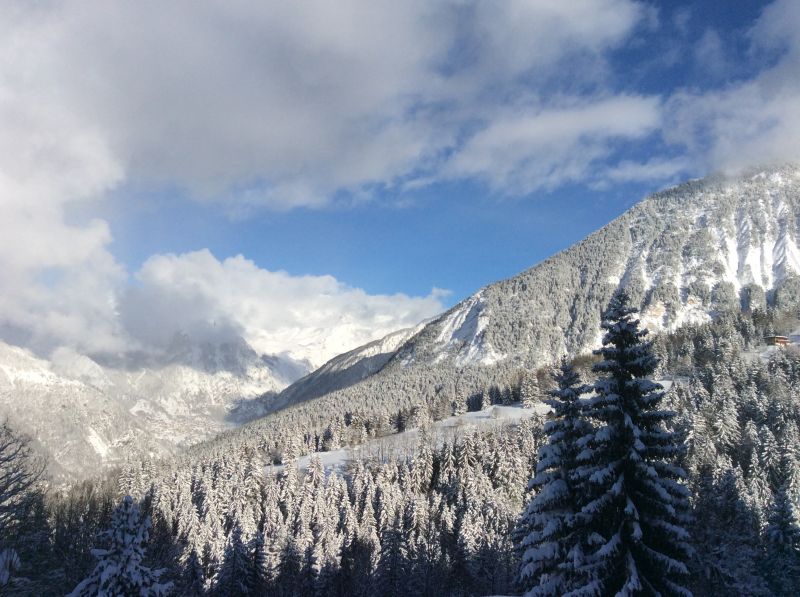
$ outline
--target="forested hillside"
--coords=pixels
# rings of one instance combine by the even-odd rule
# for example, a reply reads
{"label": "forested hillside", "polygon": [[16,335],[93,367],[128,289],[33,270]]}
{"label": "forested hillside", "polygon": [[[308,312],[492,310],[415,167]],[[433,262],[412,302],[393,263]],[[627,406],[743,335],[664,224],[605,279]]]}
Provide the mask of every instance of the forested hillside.
{"label": "forested hillside", "polygon": [[441,403],[513,383],[520,370],[530,370],[554,362],[563,355],[573,357],[599,346],[600,314],[617,288],[624,285],[650,330],[673,330],[687,324],[709,322],[718,311],[765,308],[767,304],[788,308],[796,306],[800,284],[800,168],[794,164],[737,177],[718,176],[685,183],[650,196],[612,222],[566,250],[509,279],[486,286],[428,324],[397,347],[393,354],[383,357],[379,371],[365,377],[344,373],[338,378],[334,361],[320,369],[326,373],[316,379],[312,376],[284,390],[273,403],[277,409],[329,394],[323,409],[331,413],[377,402],[390,409],[408,408],[409,393],[424,398],[425,404]]}
{"label": "forested hillside", "polygon": [[[283,447],[283,468],[273,468],[276,446],[273,437],[251,433],[223,438],[175,462],[145,463],[122,473],[117,485],[84,484],[63,495],[49,497],[16,527],[14,543],[22,565],[14,574],[17,594],[42,594],[74,586],[95,567],[87,548],[96,544],[95,530],[109,526],[112,507],[123,493],[135,495],[154,522],[145,561],[152,569],[167,568],[161,580],[172,582],[177,594],[286,594],[364,594],[476,595],[515,592],[521,554],[515,547],[515,532],[543,436],[542,421],[535,418],[495,430],[466,429],[454,440],[436,441],[435,435],[425,435],[404,453],[356,460],[343,471],[326,474],[319,460],[312,459],[305,473],[293,465],[303,446],[292,440]],[[689,530],[694,551],[689,562],[691,588],[698,594],[792,595],[798,569],[796,511],[800,461],[797,451],[800,408],[795,398],[800,387],[800,356],[794,349],[776,350],[766,361],[756,355],[764,349],[761,338],[789,316],[774,311],[723,314],[713,323],[686,327],[655,339],[654,350],[662,359],[658,376],[676,379],[665,401],[678,414],[669,425],[688,446],[681,461],[688,473],[691,515]],[[337,441],[358,443],[366,426],[350,424]],[[575,363],[584,381],[592,381],[589,358]],[[288,438],[303,436],[303,422],[287,427]]]}

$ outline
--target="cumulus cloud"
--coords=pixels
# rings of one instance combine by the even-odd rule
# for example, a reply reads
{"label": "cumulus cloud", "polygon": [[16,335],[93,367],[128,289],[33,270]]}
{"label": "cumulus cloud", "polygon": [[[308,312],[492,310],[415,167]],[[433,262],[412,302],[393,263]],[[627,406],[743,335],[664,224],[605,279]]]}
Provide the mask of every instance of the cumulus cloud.
{"label": "cumulus cloud", "polygon": [[84,120],[63,105],[50,89],[53,82],[36,76],[41,56],[28,50],[31,37],[49,37],[48,31],[39,31],[36,15],[8,6],[0,23],[0,142],[0,334],[5,338],[37,348],[49,347],[54,338],[90,350],[118,348],[114,306],[114,288],[125,276],[107,248],[111,234],[106,222],[98,219],[73,221],[68,217],[70,209],[77,205],[94,201],[123,178],[123,166],[109,146],[107,136],[89,120]]}
{"label": "cumulus cloud", "polygon": [[155,348],[167,346],[176,333],[190,333],[196,340],[221,341],[241,336],[262,353],[289,353],[293,358],[309,360],[317,365],[334,356],[398,329],[411,326],[443,310],[442,291],[434,290],[428,297],[411,297],[404,295],[371,295],[342,283],[331,276],[292,276],[282,271],[267,271],[240,255],[220,261],[206,250],[178,255],[158,255],[148,260],[137,274],[137,284],[128,290],[120,305],[121,316],[126,328],[141,345]]}

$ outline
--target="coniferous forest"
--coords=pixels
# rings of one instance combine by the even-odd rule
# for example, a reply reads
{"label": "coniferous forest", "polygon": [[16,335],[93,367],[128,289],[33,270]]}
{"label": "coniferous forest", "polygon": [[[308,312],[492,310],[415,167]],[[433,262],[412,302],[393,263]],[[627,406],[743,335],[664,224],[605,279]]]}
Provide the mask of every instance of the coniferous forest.
{"label": "coniferous forest", "polygon": [[[593,354],[519,377],[518,385],[490,390],[485,397],[465,396],[449,415],[498,403],[548,404],[549,413],[442,433],[432,412],[382,413],[380,419],[351,416],[332,434],[328,425],[317,437],[300,421],[283,446],[255,433],[223,437],[171,461],[138,461],[108,477],[60,489],[47,486],[31,442],[4,425],[0,447],[0,523],[3,529],[0,582],[8,595],[605,595],[794,595],[800,583],[800,522],[797,511],[800,488],[800,355],[791,349],[773,351],[768,359],[756,357],[765,336],[789,316],[780,310],[722,313],[714,322],[649,337],[623,293],[616,294],[603,316],[604,345]],[[326,467],[325,452],[344,446],[375,443],[379,430],[394,426],[391,431],[418,430],[401,448],[352,451],[352,458]],[[321,448],[309,458],[309,445]]]}
{"label": "coniferous forest", "polygon": [[1,0],[0,5],[0,597],[800,597],[800,0],[347,0],[259,1]]}

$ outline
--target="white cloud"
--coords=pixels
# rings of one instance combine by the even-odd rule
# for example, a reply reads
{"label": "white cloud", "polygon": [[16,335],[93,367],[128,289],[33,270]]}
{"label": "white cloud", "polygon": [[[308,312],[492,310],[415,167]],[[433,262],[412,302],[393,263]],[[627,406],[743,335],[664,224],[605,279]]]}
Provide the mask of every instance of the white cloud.
{"label": "white cloud", "polygon": [[668,142],[684,145],[694,162],[710,168],[721,168],[733,171],[755,165],[800,159],[800,35],[800,4],[791,0],[778,0],[766,8],[750,33],[753,55],[768,54],[774,64],[753,77],[718,90],[703,92],[687,90],[675,94],[667,104],[664,135]]}
{"label": "white cloud", "polygon": [[106,223],[98,219],[71,221],[68,217],[70,209],[79,204],[94,201],[123,178],[123,166],[110,149],[105,134],[90,121],[82,120],[60,102],[52,93],[53,81],[36,77],[41,56],[28,50],[31,37],[49,37],[49,32],[32,27],[29,14],[5,9],[0,28],[0,166],[0,335],[37,348],[49,347],[54,339],[90,350],[118,348],[114,308],[114,288],[123,279],[123,272],[106,248],[112,236]]}
{"label": "white cloud", "polygon": [[144,347],[157,348],[166,346],[177,332],[189,333],[198,340],[221,340],[241,335],[262,353],[279,353],[287,351],[295,358],[306,358],[318,365],[331,357],[401,328],[411,326],[442,311],[442,291],[434,290],[428,297],[411,297],[404,295],[370,295],[360,289],[347,286],[330,276],[292,276],[283,271],[272,272],[260,268],[240,255],[219,261],[207,250],[179,255],[157,255],[148,260],[137,275],[138,284],[130,289],[120,304],[122,320],[129,331]]}
{"label": "white cloud", "polygon": [[660,124],[659,101],[655,98],[632,96],[622,96],[581,103],[577,105],[537,110],[526,107],[497,118],[467,142],[463,149],[454,156],[445,169],[448,175],[455,178],[470,176],[486,180],[494,190],[524,194],[542,188],[551,189],[567,182],[583,181],[591,177],[592,164],[611,153],[610,143],[619,139],[637,139],[656,131]]}
{"label": "white cloud", "polygon": [[576,0],[572,2],[489,1],[445,3],[343,0],[335,3],[320,1],[300,3],[272,2],[151,2],[58,3],[47,7],[20,2],[19,18],[6,28],[18,39],[0,73],[14,71],[13,91],[40,105],[59,106],[64,116],[94,134],[132,180],[148,179],[182,185],[202,197],[286,207],[324,204],[334,192],[391,183],[433,165],[442,151],[456,149],[465,132],[533,82],[556,88],[564,81],[603,79],[605,51],[623,42],[647,11],[630,0]]}
{"label": "white cloud", "polygon": [[692,171],[693,167],[692,163],[685,157],[676,157],[674,158],[653,158],[643,162],[636,162],[628,160],[623,161],[612,168],[603,171],[601,182],[606,184],[611,183],[658,181],[668,181],[675,180],[678,176]]}
{"label": "white cloud", "polygon": [[728,68],[728,63],[725,49],[723,45],[722,39],[717,31],[709,28],[702,36],[695,45],[694,52],[694,57],[698,64],[708,76],[715,77],[719,77],[725,74]]}

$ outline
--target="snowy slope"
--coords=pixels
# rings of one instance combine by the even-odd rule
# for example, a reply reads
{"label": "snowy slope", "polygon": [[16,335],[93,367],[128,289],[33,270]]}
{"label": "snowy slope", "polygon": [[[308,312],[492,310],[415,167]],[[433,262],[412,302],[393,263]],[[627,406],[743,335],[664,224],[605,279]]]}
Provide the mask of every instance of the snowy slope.
{"label": "snowy slope", "polygon": [[777,289],[794,282],[800,271],[800,167],[787,166],[737,179],[715,178],[687,183],[652,196],[583,241],[515,277],[483,288],[437,319],[398,352],[398,361],[403,364],[448,362],[454,366],[490,365],[507,360],[533,364],[549,361],[562,354],[576,354],[594,347],[599,343],[599,314],[617,286],[624,285],[642,308],[642,320],[651,329],[673,329],[687,323],[708,321],[718,309],[749,305],[749,301],[773,300]]}
{"label": "snowy slope", "polygon": [[179,338],[165,355],[158,357],[92,359],[66,349],[57,350],[49,360],[39,358],[24,349],[0,343],[0,417],[8,417],[13,426],[31,435],[49,457],[52,471],[66,477],[79,477],[136,456],[165,454],[183,446],[207,439],[232,425],[231,413],[241,401],[274,394],[308,371],[308,365],[278,357],[257,355],[243,340],[216,345],[191,343],[187,338]]}
{"label": "snowy slope", "polygon": [[[500,428],[510,424],[518,424],[520,420],[535,418],[542,419],[550,412],[550,408],[541,401],[533,408],[527,409],[518,404],[505,406],[494,405],[479,411],[470,412],[436,421],[426,430],[427,436],[439,445],[445,441],[451,441],[455,438],[475,430],[483,432]],[[410,455],[419,442],[421,433],[419,429],[415,428],[398,433],[369,440],[356,446],[304,455],[296,460],[295,465],[301,470],[307,469],[311,458],[319,458],[326,470],[345,468],[351,461],[375,458],[383,459],[390,455],[398,457]],[[273,473],[281,472],[285,465],[269,465],[267,471]]]}
{"label": "snowy slope", "polygon": [[[415,373],[423,386],[448,378],[459,379],[464,368],[482,368],[489,383],[495,370],[510,371],[540,366],[565,354],[576,355],[598,346],[600,339],[600,314],[616,288],[624,285],[642,310],[643,323],[652,330],[673,329],[688,323],[708,321],[719,310],[763,307],[766,301],[784,303],[800,299],[800,166],[789,165],[736,178],[715,177],[686,183],[651,196],[582,241],[514,277],[483,288],[419,330],[398,347],[394,354],[382,354],[380,369],[353,385],[353,379],[336,379],[340,369],[320,370],[283,392],[282,406],[335,392],[335,401],[365,401],[379,398],[391,381]],[[360,353],[354,350],[350,361]]]}
{"label": "snowy slope", "polygon": [[383,338],[333,358],[321,367],[291,385],[270,401],[268,411],[272,411],[326,394],[352,385],[378,372],[394,354],[397,349],[424,328],[426,321],[417,326],[397,331]]}

